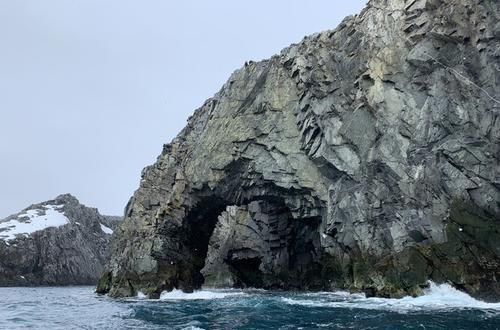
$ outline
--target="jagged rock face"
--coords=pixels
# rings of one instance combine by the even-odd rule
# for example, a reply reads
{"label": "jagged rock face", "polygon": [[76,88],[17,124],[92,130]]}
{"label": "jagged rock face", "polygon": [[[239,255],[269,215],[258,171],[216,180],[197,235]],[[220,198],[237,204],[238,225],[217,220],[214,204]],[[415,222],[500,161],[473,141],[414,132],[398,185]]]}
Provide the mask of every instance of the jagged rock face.
{"label": "jagged rock face", "polygon": [[109,243],[112,232],[121,220],[120,217],[101,216],[96,209],[85,207],[74,197],[68,194],[60,196],[53,200],[30,206],[21,212],[0,221],[0,286],[64,285],[71,285],[96,284],[105,264],[109,259]]}
{"label": "jagged rock face", "polygon": [[97,290],[116,296],[134,295],[139,290],[155,298],[161,291],[176,288],[193,290],[204,284],[214,286],[254,286],[272,288],[326,289],[343,288],[390,296],[418,293],[428,280],[447,281],[473,294],[492,297],[500,295],[500,287],[495,279],[500,273],[500,147],[500,9],[497,0],[372,0],[358,16],[346,18],[336,30],[313,35],[266,61],[251,63],[234,73],[218,94],[206,102],[189,120],[188,125],[171,144],[167,144],[155,164],[144,169],[140,186],[127,206],[125,223],[119,228],[109,269],[105,273]]}

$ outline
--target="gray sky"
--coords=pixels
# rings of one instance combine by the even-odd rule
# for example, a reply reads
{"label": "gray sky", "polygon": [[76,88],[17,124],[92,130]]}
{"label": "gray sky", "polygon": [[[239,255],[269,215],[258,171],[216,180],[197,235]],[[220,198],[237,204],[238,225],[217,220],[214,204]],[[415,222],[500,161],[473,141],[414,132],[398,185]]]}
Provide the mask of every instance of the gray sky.
{"label": "gray sky", "polygon": [[268,58],[290,44],[301,40],[305,35],[336,27],[344,17],[360,11],[367,0],[332,1],[266,0],[239,1],[231,0],[174,0],[0,0],[0,219],[31,204],[49,199],[66,192],[72,193],[87,205],[97,207],[104,214],[121,215],[128,199],[137,188],[142,168],[154,162],[164,143],[169,142],[183,127],[188,116],[208,98],[217,92],[232,72],[247,61]]}

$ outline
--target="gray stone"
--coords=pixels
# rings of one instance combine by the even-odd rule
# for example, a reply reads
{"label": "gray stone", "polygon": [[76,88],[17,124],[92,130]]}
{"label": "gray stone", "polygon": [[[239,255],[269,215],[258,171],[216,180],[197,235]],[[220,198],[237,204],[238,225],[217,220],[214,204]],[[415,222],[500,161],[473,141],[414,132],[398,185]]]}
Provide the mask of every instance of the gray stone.
{"label": "gray stone", "polygon": [[[32,205],[21,212],[0,221],[0,225],[4,223],[16,223],[44,221],[44,215],[47,211],[47,207],[56,209],[57,213],[65,217],[67,222],[59,226],[53,226],[27,234],[7,236],[7,230],[0,231],[0,286],[70,285],[95,285],[104,269],[105,264],[109,259],[109,246],[111,235],[109,230],[115,230],[121,221],[121,217],[104,216],[99,214],[97,209],[84,206],[73,196],[66,194],[45,202]],[[27,213],[40,215],[40,218],[30,219]],[[101,226],[107,227],[105,232]]]}
{"label": "gray stone", "polygon": [[127,207],[126,217],[114,244],[112,258],[99,291],[115,296],[132,295],[140,290],[156,298],[161,291],[178,288],[189,291],[206,284],[217,286],[258,286],[276,288],[365,290],[376,295],[395,296],[420,293],[427,280],[449,281],[474,295],[500,295],[498,255],[493,252],[499,238],[500,172],[499,159],[500,87],[498,22],[500,18],[499,2],[494,0],[371,0],[359,15],[346,18],[337,29],[309,36],[268,60],[253,62],[234,72],[222,89],[191,116],[185,129],[163,151],[155,164],[144,169],[141,183]]}

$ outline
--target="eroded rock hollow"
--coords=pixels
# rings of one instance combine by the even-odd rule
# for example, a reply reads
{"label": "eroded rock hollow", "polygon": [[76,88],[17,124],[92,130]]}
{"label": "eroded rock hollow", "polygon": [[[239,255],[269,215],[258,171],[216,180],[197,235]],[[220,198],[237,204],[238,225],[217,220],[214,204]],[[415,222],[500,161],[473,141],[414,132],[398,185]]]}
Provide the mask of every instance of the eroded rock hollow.
{"label": "eroded rock hollow", "polygon": [[163,291],[177,288],[188,291],[207,286],[324,290],[343,288],[384,296],[417,295],[429,280],[449,283],[472,294],[492,299],[500,295],[500,222],[500,8],[497,0],[371,0],[359,15],[346,18],[337,29],[312,35],[268,60],[249,63],[230,77],[229,81],[190,118],[185,129],[169,144],[165,145],[156,163],[143,170],[141,184],[126,208],[126,217],[114,241],[112,260],[97,289],[113,296],[131,296],[140,291],[154,298]]}

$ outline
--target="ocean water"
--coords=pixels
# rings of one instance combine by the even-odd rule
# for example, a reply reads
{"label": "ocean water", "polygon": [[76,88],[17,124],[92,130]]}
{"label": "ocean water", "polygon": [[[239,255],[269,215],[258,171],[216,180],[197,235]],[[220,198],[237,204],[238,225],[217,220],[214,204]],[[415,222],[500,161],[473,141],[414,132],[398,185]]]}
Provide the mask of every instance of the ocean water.
{"label": "ocean water", "polygon": [[487,303],[479,301],[446,285],[431,285],[425,296],[414,298],[393,299],[367,298],[362,295],[343,292],[327,293],[274,292],[259,290],[206,290],[188,294],[177,291],[162,294],[161,300],[146,300],[139,294],[138,298],[114,299],[94,294],[94,287],[4,288],[0,288],[0,329],[214,329],[455,329],[500,329],[500,303]]}

